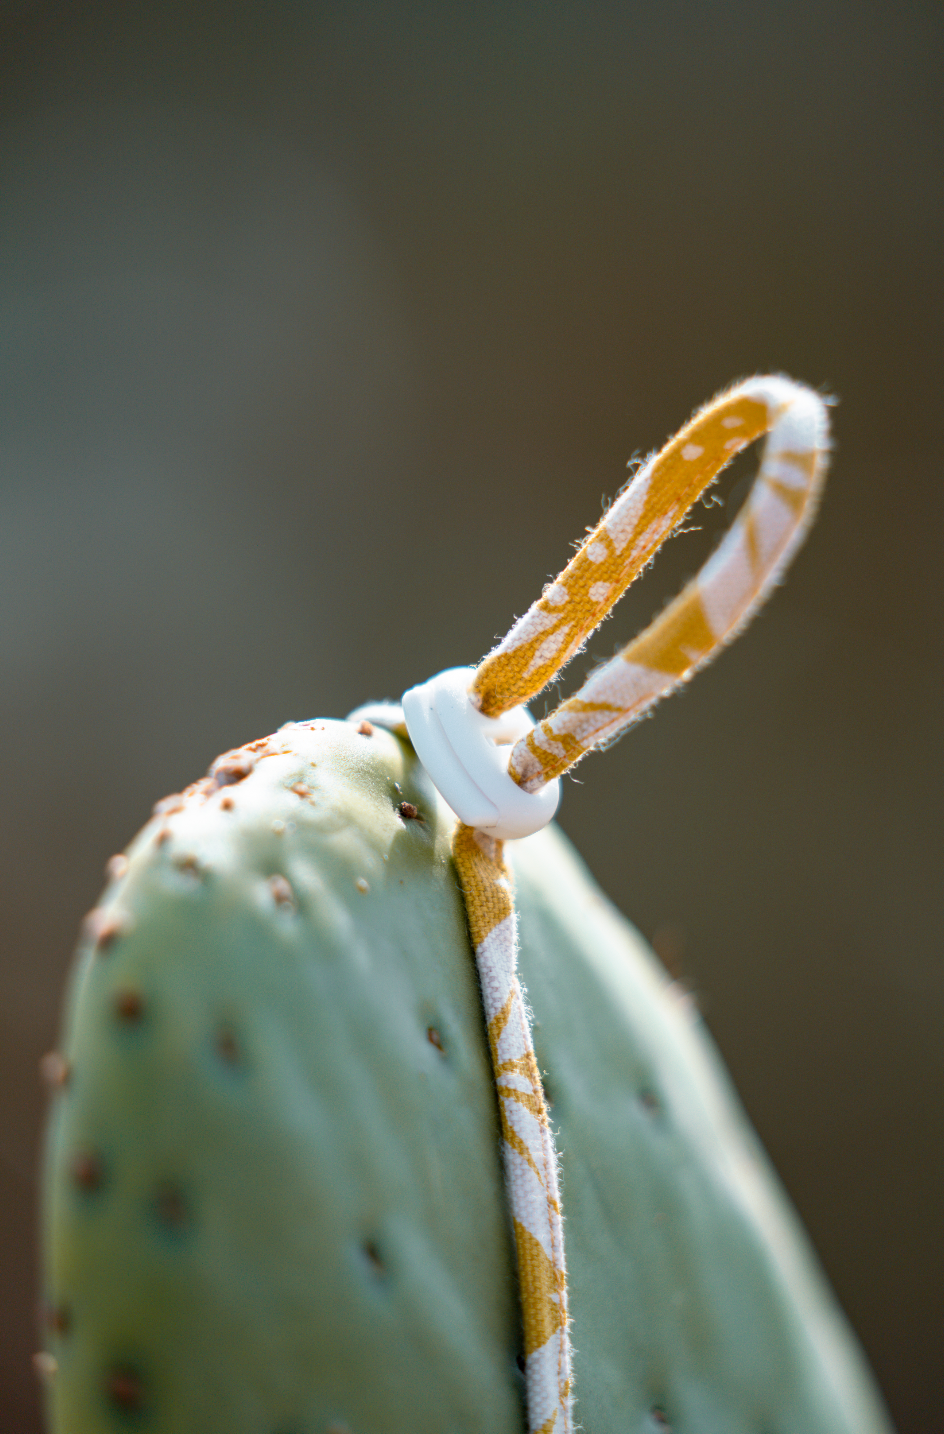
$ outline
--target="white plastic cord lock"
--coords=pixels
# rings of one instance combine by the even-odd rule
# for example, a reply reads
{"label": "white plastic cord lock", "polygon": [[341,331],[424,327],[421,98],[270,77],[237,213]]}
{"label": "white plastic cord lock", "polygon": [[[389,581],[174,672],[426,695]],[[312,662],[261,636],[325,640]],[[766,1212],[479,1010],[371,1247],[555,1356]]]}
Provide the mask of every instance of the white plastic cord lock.
{"label": "white plastic cord lock", "polygon": [[535,726],[525,706],[516,707],[496,718],[485,717],[472,703],[469,690],[476,672],[473,667],[452,668],[407,691],[402,698],[403,714],[413,746],[436,788],[463,823],[501,840],[525,837],[543,828],[552,820],[560,800],[560,779],[548,783],[535,793],[525,792],[507,771],[511,746]]}

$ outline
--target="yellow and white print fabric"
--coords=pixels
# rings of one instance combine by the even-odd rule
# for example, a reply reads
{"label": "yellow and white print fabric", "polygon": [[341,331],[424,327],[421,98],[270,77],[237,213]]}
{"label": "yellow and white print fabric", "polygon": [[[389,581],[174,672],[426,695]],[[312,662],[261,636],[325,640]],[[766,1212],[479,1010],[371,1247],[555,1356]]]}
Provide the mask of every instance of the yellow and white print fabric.
{"label": "yellow and white print fabric", "polygon": [[[701,409],[672,441],[639,470],[557,579],[475,671],[471,699],[489,717],[534,698],[576,652],[734,454],[765,433],[769,434],[752,492],[716,551],[685,589],[647,628],[511,749],[509,771],[530,792],[563,774],[588,751],[617,737],[659,699],[685,681],[740,631],[779,580],[810,525],[821,490],[828,449],[828,416],[820,395],[783,377],[758,377],[737,385]],[[557,1159],[522,993],[516,974],[517,947],[512,889],[501,842],[460,824],[454,838],[454,857],[464,895],[480,979],[501,1117],[506,1176],[516,1239],[524,1334],[529,1434],[573,1434],[568,1302]]]}
{"label": "yellow and white print fabric", "polygon": [[692,675],[741,629],[781,576],[812,521],[822,484],[828,447],[828,425],[824,401],[812,391],[780,376],[750,379],[716,398],[699,412],[665,448],[644,465],[581,546],[568,566],[476,671],[472,698],[487,716],[532,699],[573,656],[694,503],[734,455],[765,432],[770,434],[752,492],[718,550],[677,599],[641,634],[514,749],[510,765],[513,777],[527,790],[534,790],[565,771],[590,749],[618,735],[650,705]]}
{"label": "yellow and white print fabric", "polygon": [[480,983],[500,1113],[504,1166],[515,1236],[523,1326],[529,1431],[571,1430],[570,1398],[571,1380],[566,1280],[556,1151],[532,1043],[529,1018],[516,973],[517,944],[510,874],[503,861],[502,842],[460,824],[454,838],[453,853],[463,886]]}

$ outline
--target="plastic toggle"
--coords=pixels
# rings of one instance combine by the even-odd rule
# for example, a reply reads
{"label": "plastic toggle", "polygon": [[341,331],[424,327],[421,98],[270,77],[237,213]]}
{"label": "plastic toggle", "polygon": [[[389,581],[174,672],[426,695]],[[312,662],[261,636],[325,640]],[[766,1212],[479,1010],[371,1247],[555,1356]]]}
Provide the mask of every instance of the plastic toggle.
{"label": "plastic toggle", "polygon": [[403,694],[402,708],[409,735],[419,758],[441,795],[465,825],[482,830],[499,840],[525,837],[543,828],[552,820],[560,800],[560,779],[553,780],[532,794],[517,785],[507,768],[512,745],[531,730],[535,724],[524,706],[516,707],[496,718],[485,717],[473,704],[469,692],[476,671],[472,667],[449,669]]}

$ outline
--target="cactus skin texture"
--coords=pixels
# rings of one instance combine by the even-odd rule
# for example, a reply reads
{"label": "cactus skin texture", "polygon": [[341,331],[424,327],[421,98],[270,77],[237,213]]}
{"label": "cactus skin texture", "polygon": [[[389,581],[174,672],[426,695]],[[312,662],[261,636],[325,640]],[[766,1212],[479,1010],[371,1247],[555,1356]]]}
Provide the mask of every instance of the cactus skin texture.
{"label": "cactus skin texture", "polygon": [[[49,1122],[44,1210],[46,1345],[59,1365],[47,1388],[51,1434],[519,1434],[524,1426],[513,1252],[503,1195],[497,1112],[472,957],[449,851],[452,823],[406,741],[379,729],[330,721],[296,724],[218,761],[208,778],[166,803],[130,846],[84,931],[66,1013],[63,1073]],[[560,835],[550,829],[507,848],[516,872],[523,978],[536,1018],[535,1041],[561,1149],[579,1421],[593,1434],[888,1434],[889,1426],[857,1349],[729,1087],[711,1043],[636,934],[596,890]]]}

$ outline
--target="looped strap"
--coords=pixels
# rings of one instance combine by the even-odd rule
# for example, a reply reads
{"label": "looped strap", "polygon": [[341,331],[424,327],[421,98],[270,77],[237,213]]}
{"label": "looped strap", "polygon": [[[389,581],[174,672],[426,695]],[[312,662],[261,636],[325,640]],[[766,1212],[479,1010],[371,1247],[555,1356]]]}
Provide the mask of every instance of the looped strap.
{"label": "looped strap", "polygon": [[[516,973],[517,945],[511,873],[504,860],[502,836],[522,834],[537,800],[509,801],[511,782],[499,766],[513,738],[508,769],[519,797],[542,792],[591,748],[615,739],[656,701],[691,676],[740,630],[776,584],[810,524],[822,484],[828,441],[827,410],[817,394],[781,376],[749,379],[715,399],[637,473],[558,578],[474,673],[452,670],[404,696],[404,711],[418,754],[454,809],[467,816],[453,834],[453,855],[464,897],[479,978],[499,1107],[504,1164],[517,1252],[529,1434],[574,1434],[570,1321],[556,1149],[531,1036],[529,1014]],[[492,720],[532,699],[576,652],[693,504],[737,452],[765,433],[769,434],[753,490],[718,548],[678,597],[637,637],[536,727]]]}
{"label": "looped strap", "polygon": [[616,739],[655,702],[692,676],[744,627],[781,577],[812,522],[822,485],[828,449],[828,420],[824,402],[817,393],[785,377],[751,378],[715,398],[636,474],[556,580],[477,669],[471,691],[472,701],[489,717],[531,700],[582,647],[586,640],[699,497],[737,453],[765,432],[769,434],[752,490],[722,542],[698,574],[652,624],[514,746],[508,765],[513,778],[532,793],[570,769],[590,749]]}

